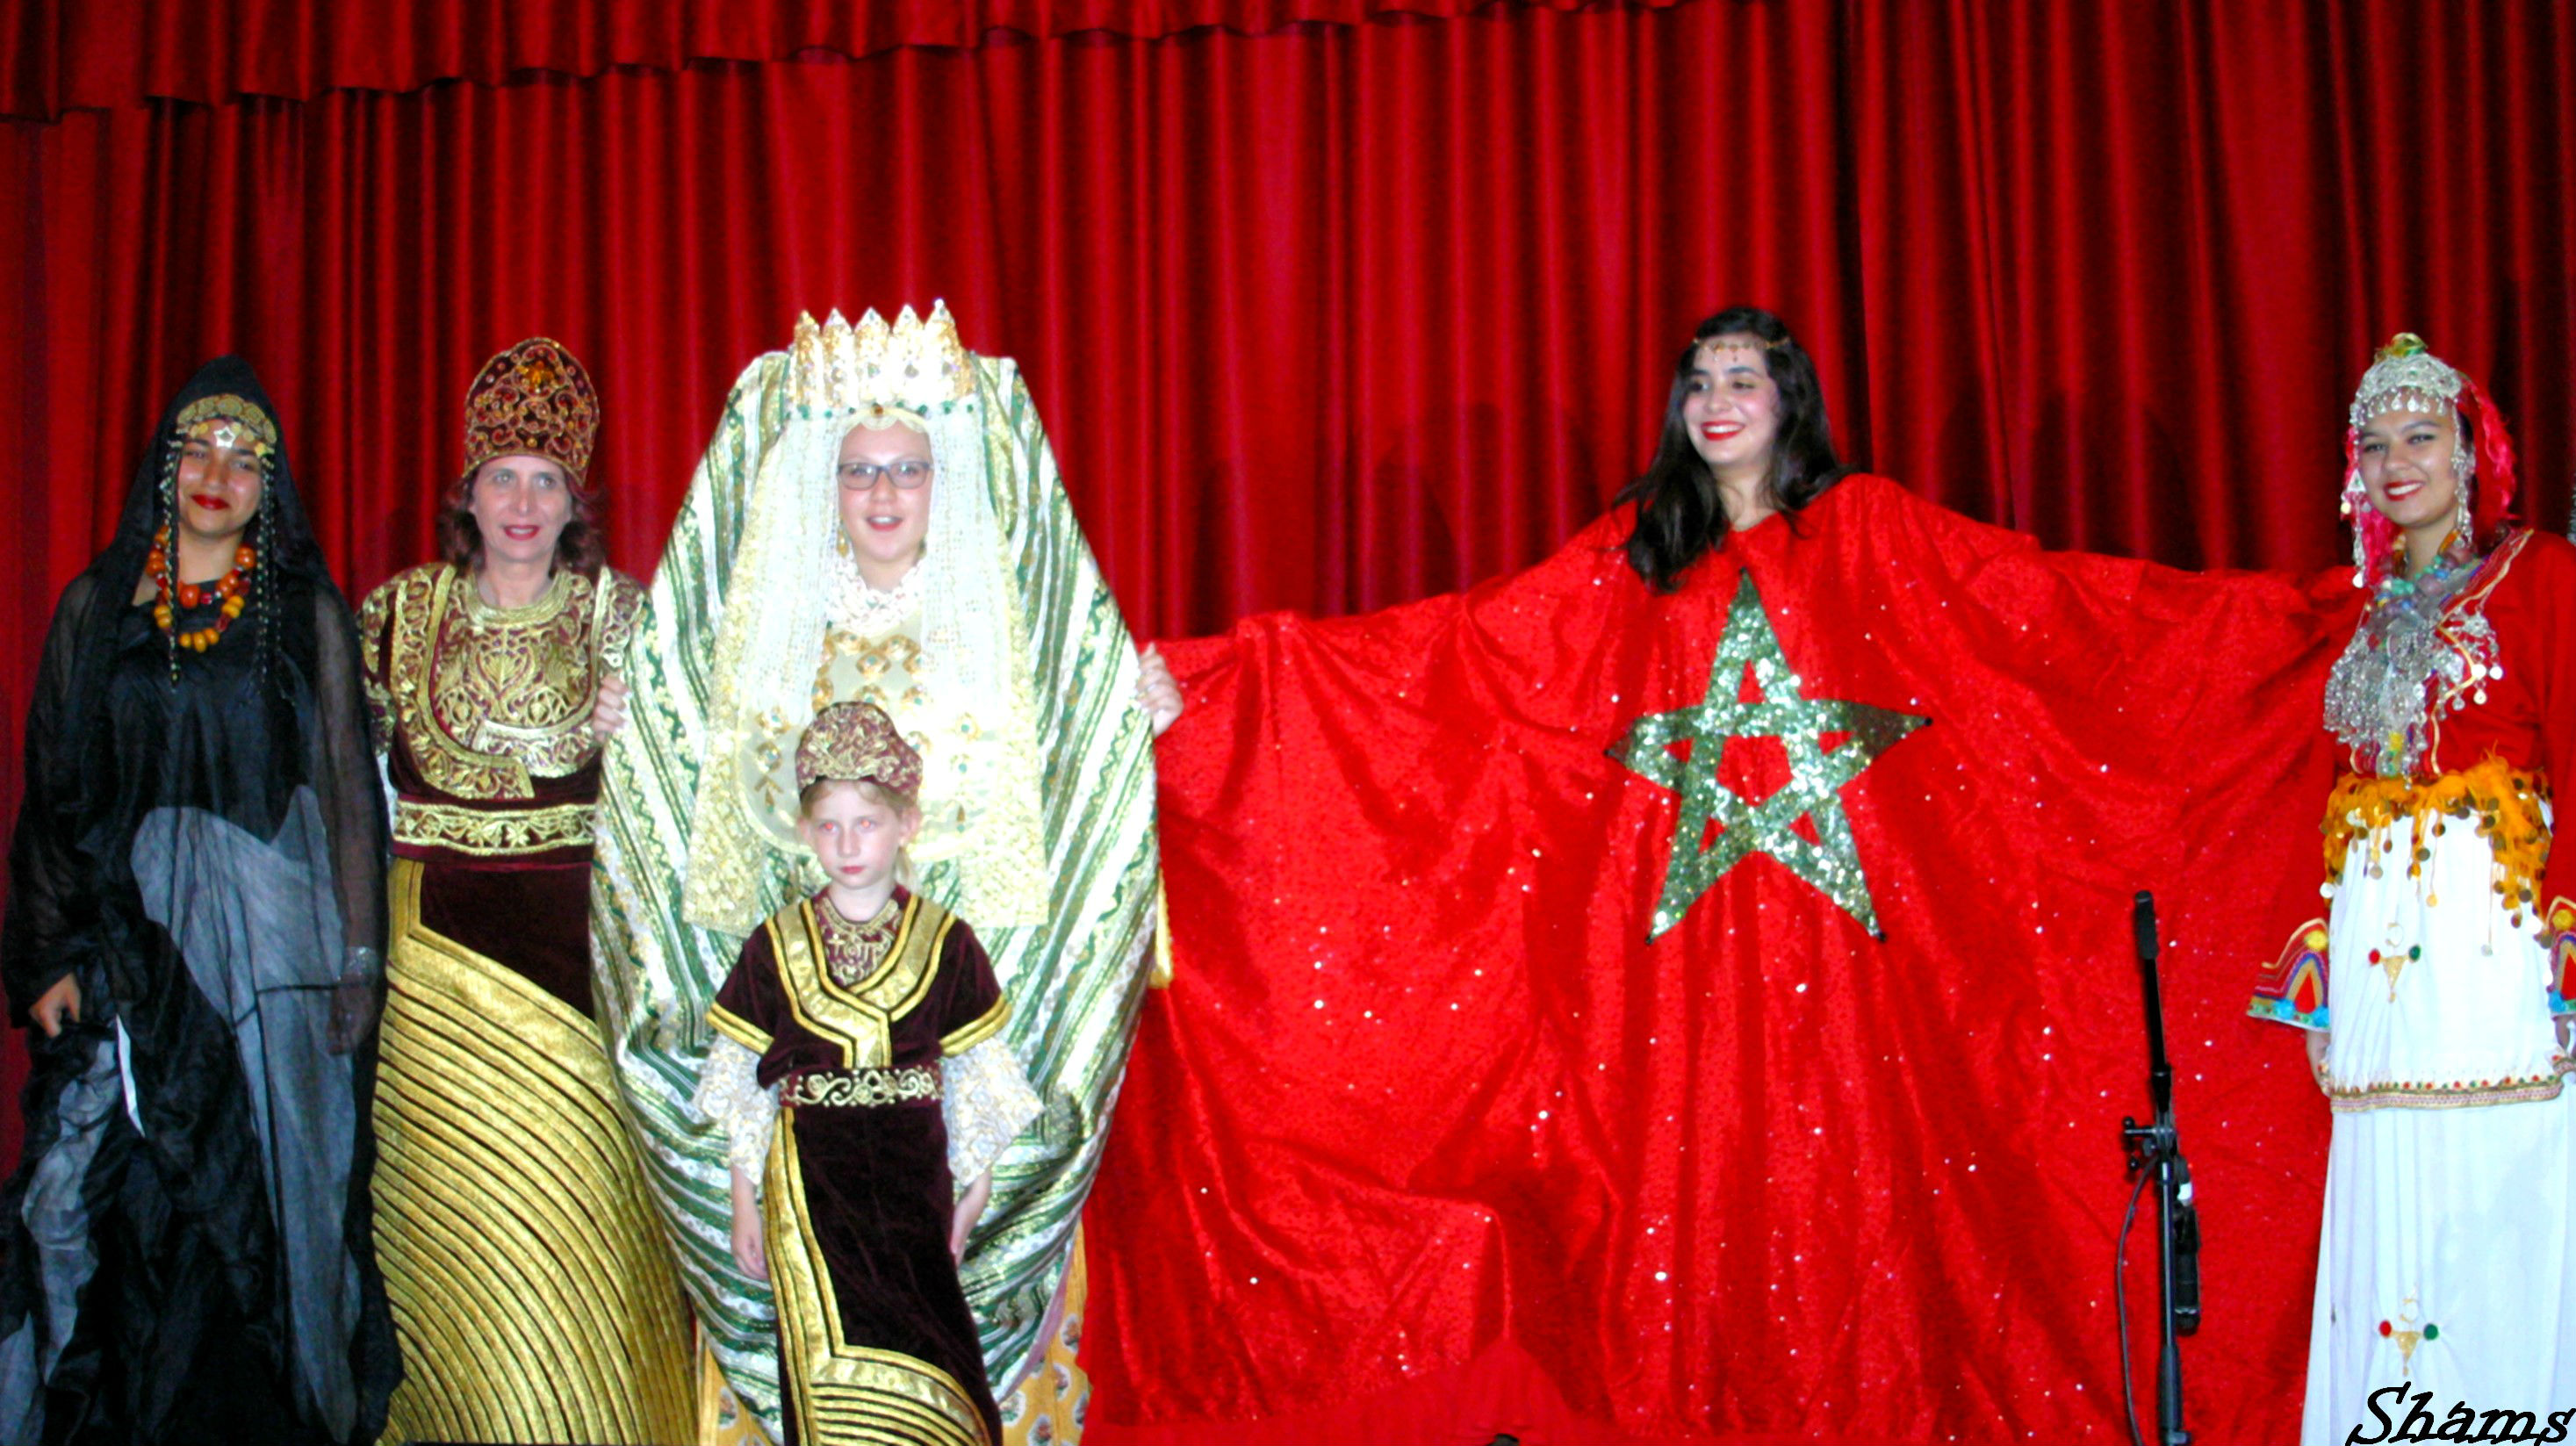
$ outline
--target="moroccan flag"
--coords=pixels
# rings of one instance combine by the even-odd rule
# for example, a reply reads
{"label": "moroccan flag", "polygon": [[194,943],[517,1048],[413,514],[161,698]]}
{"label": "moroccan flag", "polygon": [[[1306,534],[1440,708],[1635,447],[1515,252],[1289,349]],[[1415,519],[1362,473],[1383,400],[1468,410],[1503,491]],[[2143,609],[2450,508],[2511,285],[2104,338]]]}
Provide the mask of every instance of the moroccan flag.
{"label": "moroccan flag", "polygon": [[[1602,519],[1544,565],[1469,593],[1335,622],[1271,615],[1169,650],[1191,708],[1159,748],[1164,860],[1177,981],[1148,1007],[1096,1200],[1088,1344],[1102,1440],[1271,1439],[1213,1425],[1268,1420],[1291,1434],[1361,1421],[1389,1440],[1486,1440],[1495,1430],[1588,1423],[1601,1436],[1892,1442],[2120,1437],[2112,1254],[2125,1206],[2120,1120],[2149,1113],[2131,894],[2158,897],[2179,1118],[2203,1205],[2207,1326],[2185,1352],[2194,1427],[2215,1442],[2296,1435],[2328,1117],[2294,1033],[2243,1016],[2258,966],[2318,903],[2318,820],[2332,772],[2319,692],[2352,606],[2348,582],[2189,574],[2131,561],[2055,553],[1855,476],[1804,512],[1744,532],[1659,598],[1623,562],[1624,514]],[[2153,1199],[2129,1248],[2140,1402],[2152,1430]]]}

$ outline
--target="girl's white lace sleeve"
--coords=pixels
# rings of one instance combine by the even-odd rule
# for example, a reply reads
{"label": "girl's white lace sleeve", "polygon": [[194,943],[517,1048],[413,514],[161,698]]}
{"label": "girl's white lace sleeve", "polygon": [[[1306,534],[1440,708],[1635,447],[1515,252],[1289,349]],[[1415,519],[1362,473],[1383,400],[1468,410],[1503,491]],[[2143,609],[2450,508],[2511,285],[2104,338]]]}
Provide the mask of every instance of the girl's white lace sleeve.
{"label": "girl's white lace sleeve", "polygon": [[727,1160],[756,1184],[761,1181],[778,1108],[778,1089],[774,1086],[765,1089],[757,1083],[758,1054],[733,1039],[719,1034],[711,1044],[692,1103],[696,1109],[720,1125],[727,1135]]}
{"label": "girl's white lace sleeve", "polygon": [[948,1151],[953,1183],[960,1194],[988,1169],[1014,1137],[1041,1113],[1040,1103],[1021,1066],[998,1035],[942,1061],[943,1108],[948,1135]]}

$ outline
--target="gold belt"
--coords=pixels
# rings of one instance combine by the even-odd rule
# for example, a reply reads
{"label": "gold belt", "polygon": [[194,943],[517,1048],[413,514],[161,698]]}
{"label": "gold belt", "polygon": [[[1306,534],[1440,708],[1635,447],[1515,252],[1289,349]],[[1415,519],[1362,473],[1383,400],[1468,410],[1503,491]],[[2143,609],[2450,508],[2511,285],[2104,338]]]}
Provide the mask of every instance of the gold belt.
{"label": "gold belt", "polygon": [[938,1100],[942,1093],[941,1073],[936,1065],[799,1071],[782,1084],[781,1103],[790,1106],[875,1107],[921,1100]]}
{"label": "gold belt", "polygon": [[532,809],[504,809],[429,802],[405,798],[397,800],[394,825],[395,843],[436,848],[478,857],[501,857],[544,853],[568,847],[592,845],[592,804],[572,803]]}

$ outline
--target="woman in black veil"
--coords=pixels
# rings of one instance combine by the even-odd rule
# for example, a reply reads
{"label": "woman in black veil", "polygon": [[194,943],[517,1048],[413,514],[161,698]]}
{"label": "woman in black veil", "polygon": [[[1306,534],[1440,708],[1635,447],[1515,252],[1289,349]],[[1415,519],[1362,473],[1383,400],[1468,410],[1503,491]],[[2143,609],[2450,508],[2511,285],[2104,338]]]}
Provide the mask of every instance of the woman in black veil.
{"label": "woman in black veil", "polygon": [[29,709],[25,796],[12,845],[0,965],[13,1021],[30,1025],[24,1160],[0,1197],[0,1441],[364,1441],[378,1433],[399,1367],[369,1234],[370,1107],[384,931],[385,825],[349,609],[323,566],[284,455],[274,411],[246,363],[228,356],[204,367],[170,405],[135,471],[114,541],[61,596]]}

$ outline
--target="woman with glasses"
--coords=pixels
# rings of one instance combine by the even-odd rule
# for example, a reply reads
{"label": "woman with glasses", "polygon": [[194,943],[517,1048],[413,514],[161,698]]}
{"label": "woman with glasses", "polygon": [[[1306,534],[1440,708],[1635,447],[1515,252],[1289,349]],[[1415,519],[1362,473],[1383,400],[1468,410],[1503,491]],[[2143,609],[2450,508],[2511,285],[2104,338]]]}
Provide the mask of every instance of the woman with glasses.
{"label": "woman with glasses", "polygon": [[739,1398],[765,1416],[776,1399],[782,1332],[791,1373],[831,1370],[830,1321],[776,1321],[767,1289],[733,1260],[726,1121],[776,1110],[744,1071],[700,1073],[712,1042],[706,1011],[749,936],[783,904],[815,894],[827,881],[797,837],[799,736],[822,709],[843,702],[875,705],[922,760],[905,888],[974,922],[1013,1010],[997,1039],[1036,1089],[1039,1116],[1015,1108],[970,1052],[942,1063],[952,1179],[994,1181],[960,1267],[1008,1439],[1072,1440],[1083,1386],[1074,1360],[1084,1283],[1075,1227],[1103,1146],[1157,917],[1151,740],[1180,708],[1160,659],[1137,652],[1081,536],[1026,386],[1009,360],[968,354],[944,308],[799,325],[793,348],[756,359],[737,382],[683,505],[651,591],[652,628],[631,654],[632,722],[608,750],[593,931],[621,1065],[711,1348]]}

